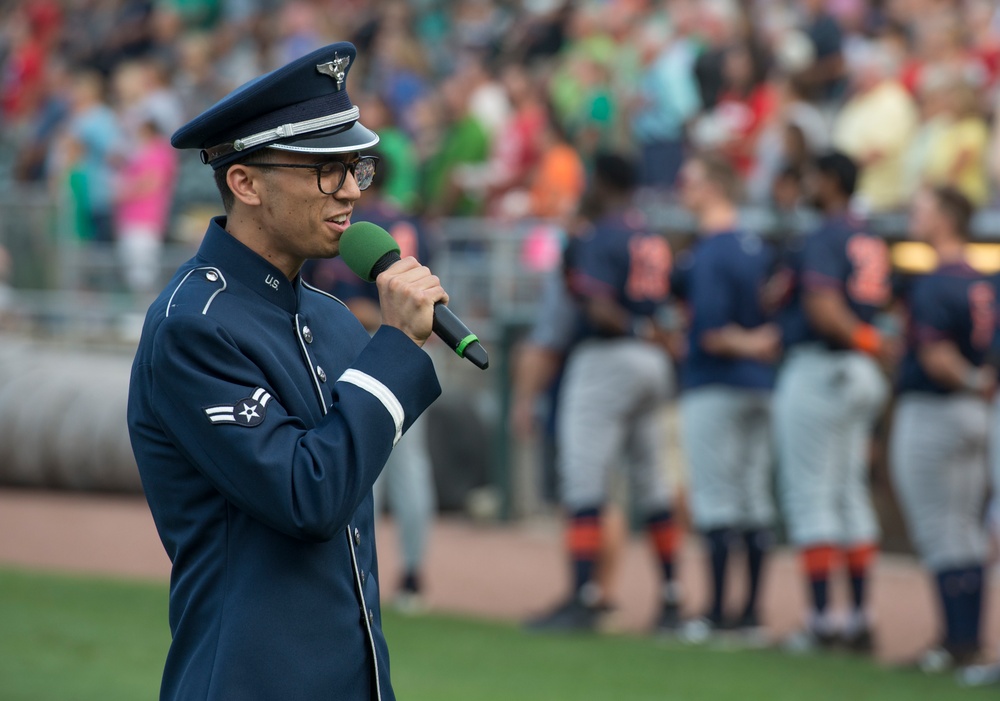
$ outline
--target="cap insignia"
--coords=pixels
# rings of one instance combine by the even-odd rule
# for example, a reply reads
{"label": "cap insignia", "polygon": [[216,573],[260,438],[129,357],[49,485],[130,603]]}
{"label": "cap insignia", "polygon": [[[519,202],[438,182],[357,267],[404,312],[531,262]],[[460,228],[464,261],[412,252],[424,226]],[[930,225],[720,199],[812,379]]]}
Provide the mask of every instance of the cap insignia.
{"label": "cap insignia", "polygon": [[338,90],[342,89],[346,74],[346,71],[350,63],[350,57],[340,57],[335,54],[334,60],[326,63],[317,65],[316,69],[319,73],[330,76],[336,80]]}

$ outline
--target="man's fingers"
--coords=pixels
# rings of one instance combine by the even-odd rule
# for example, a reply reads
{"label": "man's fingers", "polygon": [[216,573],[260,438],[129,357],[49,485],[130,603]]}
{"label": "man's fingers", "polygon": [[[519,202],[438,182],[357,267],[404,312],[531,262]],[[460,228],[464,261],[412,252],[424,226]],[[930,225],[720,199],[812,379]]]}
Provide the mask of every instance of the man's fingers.
{"label": "man's fingers", "polygon": [[399,261],[384,272],[379,278],[379,282],[393,292],[401,291],[405,288],[423,292],[435,302],[448,302],[448,296],[441,284],[440,278],[433,274],[428,267],[420,265],[414,258],[409,257]]}
{"label": "man's fingers", "polygon": [[415,283],[430,278],[438,282],[434,284],[439,284],[439,280],[433,274],[428,267],[420,265],[413,257],[402,260],[396,263],[379,276],[379,280],[385,284],[404,285]]}

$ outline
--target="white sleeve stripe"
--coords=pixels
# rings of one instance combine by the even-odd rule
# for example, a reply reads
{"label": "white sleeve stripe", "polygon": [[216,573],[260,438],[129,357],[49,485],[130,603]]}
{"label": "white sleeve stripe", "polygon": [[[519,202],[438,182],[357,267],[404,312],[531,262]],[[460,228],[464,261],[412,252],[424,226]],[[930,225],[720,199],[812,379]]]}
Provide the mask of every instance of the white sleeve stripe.
{"label": "white sleeve stripe", "polygon": [[401,404],[389,388],[373,377],[355,369],[347,369],[338,380],[358,386],[379,399],[389,413],[395,425],[395,434],[393,443],[394,447],[401,437],[404,420],[404,411]]}

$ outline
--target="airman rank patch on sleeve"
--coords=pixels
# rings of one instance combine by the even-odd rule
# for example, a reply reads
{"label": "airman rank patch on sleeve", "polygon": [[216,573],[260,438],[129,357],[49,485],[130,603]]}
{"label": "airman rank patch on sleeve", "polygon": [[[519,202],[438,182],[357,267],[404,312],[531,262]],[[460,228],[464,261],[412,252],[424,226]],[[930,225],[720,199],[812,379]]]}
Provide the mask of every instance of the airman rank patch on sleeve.
{"label": "airman rank patch on sleeve", "polygon": [[250,397],[242,399],[231,405],[216,405],[204,409],[205,414],[213,424],[234,424],[246,427],[256,426],[263,422],[266,412],[266,407],[272,396],[263,388],[257,388]]}

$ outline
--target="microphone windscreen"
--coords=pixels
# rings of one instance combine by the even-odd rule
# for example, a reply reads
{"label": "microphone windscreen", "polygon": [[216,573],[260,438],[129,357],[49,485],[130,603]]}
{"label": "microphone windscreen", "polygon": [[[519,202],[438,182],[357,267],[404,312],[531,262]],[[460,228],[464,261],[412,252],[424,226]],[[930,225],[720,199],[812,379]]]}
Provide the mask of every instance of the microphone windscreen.
{"label": "microphone windscreen", "polygon": [[397,255],[401,252],[398,244],[386,230],[375,224],[363,221],[349,225],[340,238],[340,255],[349,268],[358,276],[369,282],[373,281],[371,273],[376,263],[386,254],[394,251]]}

